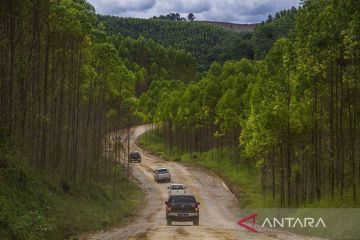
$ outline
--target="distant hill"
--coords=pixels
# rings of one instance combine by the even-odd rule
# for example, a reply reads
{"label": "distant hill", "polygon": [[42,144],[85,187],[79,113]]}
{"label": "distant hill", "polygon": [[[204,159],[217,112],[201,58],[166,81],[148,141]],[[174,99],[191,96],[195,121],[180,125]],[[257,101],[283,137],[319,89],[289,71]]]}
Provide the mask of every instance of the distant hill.
{"label": "distant hill", "polygon": [[295,17],[297,12],[296,7],[288,10],[283,10],[277,13],[272,18],[271,14],[268,19],[258,24],[240,24],[224,22],[204,21],[178,21],[158,19],[145,19],[98,15],[98,19],[104,27],[106,32],[111,35],[119,35],[136,39],[142,36],[146,39],[150,39],[168,48],[182,49],[192,54],[195,58],[200,71],[206,71],[214,61],[221,62],[229,60],[238,60],[242,58],[255,59],[262,59],[276,40],[282,37],[286,37],[294,27],[295,23]]}
{"label": "distant hill", "polygon": [[224,28],[224,29],[231,30],[237,32],[249,32],[254,31],[257,25],[258,25],[257,23],[251,24],[239,24],[226,22],[208,21],[197,21],[200,22],[213,25]]}
{"label": "distant hill", "polygon": [[147,39],[151,39],[164,46],[179,49],[183,49],[191,53],[196,59],[199,65],[200,70],[206,70],[214,60],[221,62],[233,59],[241,59],[242,57],[253,58],[247,51],[237,51],[238,45],[245,39],[250,39],[249,32],[230,31],[221,27],[197,21],[192,22],[186,21],[176,21],[156,19],[125,18],[112,16],[105,16],[99,15],[99,19],[105,27],[105,31],[110,34],[120,34],[126,37],[130,37],[136,39],[142,36]]}

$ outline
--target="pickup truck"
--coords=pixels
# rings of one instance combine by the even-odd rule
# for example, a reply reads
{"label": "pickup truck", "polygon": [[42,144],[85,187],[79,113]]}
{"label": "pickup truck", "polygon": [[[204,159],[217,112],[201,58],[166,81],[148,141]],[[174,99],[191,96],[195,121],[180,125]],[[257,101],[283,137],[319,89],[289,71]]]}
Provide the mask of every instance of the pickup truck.
{"label": "pickup truck", "polygon": [[141,160],[141,156],[139,152],[135,151],[133,153],[132,151],[129,155],[129,161],[132,162],[139,162],[140,164]]}
{"label": "pickup truck", "polygon": [[199,207],[200,203],[196,201],[195,197],[192,195],[171,195],[165,203],[166,207],[166,213],[167,225],[171,225],[172,221],[181,222],[188,222],[192,221],[194,226],[195,225],[199,225]]}
{"label": "pickup truck", "polygon": [[166,168],[158,168],[154,170],[154,179],[156,182],[165,181],[170,182],[171,180],[171,176],[169,170]]}
{"label": "pickup truck", "polygon": [[171,195],[182,195],[186,193],[185,191],[186,187],[182,184],[173,183],[175,184],[170,184],[168,187],[168,194]]}

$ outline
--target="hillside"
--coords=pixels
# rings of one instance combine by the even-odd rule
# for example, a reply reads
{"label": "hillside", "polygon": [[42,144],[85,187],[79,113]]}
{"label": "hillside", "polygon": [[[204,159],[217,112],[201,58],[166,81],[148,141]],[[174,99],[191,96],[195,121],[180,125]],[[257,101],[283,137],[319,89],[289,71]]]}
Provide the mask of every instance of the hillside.
{"label": "hillside", "polygon": [[250,32],[255,30],[257,25],[258,25],[257,23],[251,24],[240,24],[227,22],[209,21],[198,21],[207,24],[213,25],[219,27],[229,30],[237,32]]}
{"label": "hillside", "polygon": [[282,37],[286,37],[294,27],[297,8],[293,8],[288,10],[283,10],[259,24],[237,24],[222,22],[200,21],[188,22],[190,21],[177,21],[158,19],[122,18],[122,17],[98,15],[99,22],[105,27],[105,31],[111,35],[120,35],[137,39],[142,36],[146,39],[150,39],[166,47],[178,49],[182,49],[189,52],[195,57],[198,64],[198,68],[199,72],[208,70],[211,64],[215,61],[222,63],[228,60],[240,60],[241,58],[254,59],[262,59],[276,40]]}
{"label": "hillside", "polygon": [[[179,49],[183,49],[193,54],[200,66],[200,70],[204,70],[208,68],[213,61],[223,61],[232,59],[236,59],[244,57],[251,58],[252,56],[246,52],[241,52],[233,51],[238,43],[248,38],[248,34],[240,33],[231,31],[215,26],[198,22],[185,22],[165,20],[153,19],[124,18],[112,16],[99,16],[99,19],[105,27],[105,31],[110,34],[120,34],[124,36],[131,37],[136,39],[141,36],[145,38],[151,39],[165,46]],[[233,56],[234,53],[238,55]]]}

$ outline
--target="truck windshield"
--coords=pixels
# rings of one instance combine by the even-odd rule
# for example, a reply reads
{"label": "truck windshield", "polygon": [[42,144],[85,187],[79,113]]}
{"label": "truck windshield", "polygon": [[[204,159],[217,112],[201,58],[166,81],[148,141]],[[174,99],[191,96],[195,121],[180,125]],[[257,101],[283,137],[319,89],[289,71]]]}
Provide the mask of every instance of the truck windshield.
{"label": "truck windshield", "polygon": [[158,169],[157,172],[160,173],[165,173],[169,171],[166,169]]}
{"label": "truck windshield", "polygon": [[172,198],[171,196],[170,202],[192,202],[190,203],[196,202],[194,196],[173,196]]}
{"label": "truck windshield", "polygon": [[182,185],[172,185],[171,189],[174,190],[183,190],[184,189]]}

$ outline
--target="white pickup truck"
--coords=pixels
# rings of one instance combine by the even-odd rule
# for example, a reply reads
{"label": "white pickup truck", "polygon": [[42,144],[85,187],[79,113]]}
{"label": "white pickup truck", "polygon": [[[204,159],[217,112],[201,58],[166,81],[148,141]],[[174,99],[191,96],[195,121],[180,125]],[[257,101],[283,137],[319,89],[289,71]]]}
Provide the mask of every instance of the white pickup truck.
{"label": "white pickup truck", "polygon": [[170,182],[171,180],[171,176],[169,170],[166,168],[158,168],[154,170],[154,179],[156,182],[165,181]]}
{"label": "white pickup truck", "polygon": [[183,195],[187,192],[185,191],[186,187],[182,184],[178,184],[174,183],[176,184],[170,184],[168,187],[168,194],[171,195]]}

